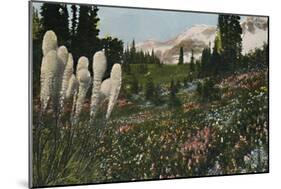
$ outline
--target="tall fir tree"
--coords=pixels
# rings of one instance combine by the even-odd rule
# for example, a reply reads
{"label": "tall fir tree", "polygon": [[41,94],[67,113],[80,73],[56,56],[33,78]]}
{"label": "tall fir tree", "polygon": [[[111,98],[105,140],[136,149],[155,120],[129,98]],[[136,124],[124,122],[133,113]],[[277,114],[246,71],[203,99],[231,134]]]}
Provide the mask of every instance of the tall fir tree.
{"label": "tall fir tree", "polygon": [[133,40],[131,45],[130,54],[130,59],[131,63],[130,61],[131,64],[136,64],[137,60],[136,62],[136,53],[135,40]]}
{"label": "tall fir tree", "polygon": [[[74,51],[73,50],[75,60],[82,56],[86,56],[92,63],[92,60],[94,53],[102,48],[100,42],[99,37],[98,39],[99,30],[97,26],[99,19],[97,16],[98,8],[95,6],[84,5],[80,5],[79,10],[79,15],[77,29],[75,40],[73,41]],[[91,73],[92,71],[92,64],[89,64],[89,69]]]}
{"label": "tall fir tree", "polygon": [[194,55],[194,51],[192,48],[191,52],[191,56],[190,65],[190,71],[193,72],[195,71],[195,60]]}
{"label": "tall fir tree", "polygon": [[42,17],[41,19],[42,21],[42,32],[44,33],[48,30],[53,30],[56,34],[58,37],[58,43],[61,44],[67,45],[68,44],[69,34],[68,15],[67,7],[66,4],[56,4],[44,3],[41,7],[41,11],[40,13]]}
{"label": "tall fir tree", "polygon": [[204,77],[208,75],[209,73],[210,64],[211,52],[209,47],[207,47],[203,49],[201,59],[201,70],[200,77]]}
{"label": "tall fir tree", "polygon": [[242,32],[242,29],[240,25],[240,16],[235,15],[231,15],[221,14],[218,19],[218,25],[220,33],[222,46],[222,61],[225,66],[226,71],[233,71],[240,61],[241,57],[242,45],[242,40],[241,36]]}
{"label": "tall fir tree", "polygon": [[38,10],[33,7],[32,8],[32,39],[35,40],[40,39],[40,35],[42,31],[40,30],[42,30],[41,19],[40,21]]}
{"label": "tall fir tree", "polygon": [[116,63],[122,63],[123,51],[123,42],[117,38],[107,37],[100,40],[101,48],[103,48],[105,50],[105,54],[107,58],[107,69],[104,75],[104,78],[108,78],[110,75],[111,70],[113,65]]}
{"label": "tall fir tree", "polygon": [[73,5],[71,5],[72,18],[71,19],[71,32],[70,32],[72,37],[74,37],[76,35],[77,23],[78,25],[77,20],[77,7],[74,3]]}
{"label": "tall fir tree", "polygon": [[131,72],[130,61],[130,49],[128,45],[127,46],[123,54],[123,59],[122,57],[123,61],[123,65],[122,68],[124,71],[125,72],[128,74],[132,73]]}
{"label": "tall fir tree", "polygon": [[221,39],[220,31],[217,31],[216,33],[215,42],[214,40],[214,45],[211,58],[212,72],[214,75],[218,75],[219,74],[224,70],[225,70],[225,65],[222,64],[221,57],[222,48]]}
{"label": "tall fir tree", "polygon": [[42,29],[41,19],[40,21],[38,10],[36,10],[33,6],[32,11],[32,53],[32,58],[33,62],[32,66],[33,66],[32,70],[33,78],[33,90],[32,88],[33,96],[35,97],[39,95],[40,87],[40,72],[42,56],[42,49],[41,51],[42,43],[42,34],[43,27]]}
{"label": "tall fir tree", "polygon": [[64,46],[65,44],[68,48],[70,45],[70,36],[69,23],[69,19],[68,21],[69,16],[67,6],[66,4],[62,4],[61,7],[60,11],[61,15],[60,19],[62,20],[60,20],[61,26],[61,35],[63,36],[60,36],[64,42]]}
{"label": "tall fir tree", "polygon": [[179,99],[177,98],[176,94],[178,90],[176,84],[175,85],[174,80],[171,80],[170,87],[169,102],[169,106],[173,107],[177,107],[181,105],[181,103]]}
{"label": "tall fir tree", "polygon": [[134,75],[132,75],[131,84],[131,92],[134,94],[138,94],[139,92],[139,83],[136,76]]}
{"label": "tall fir tree", "polygon": [[152,78],[150,75],[148,75],[146,80],[145,91],[145,96],[147,100],[151,100],[152,101],[154,100],[154,96],[155,88]]}
{"label": "tall fir tree", "polygon": [[180,47],[180,51],[179,55],[178,64],[180,65],[184,63],[184,54],[183,47]]}

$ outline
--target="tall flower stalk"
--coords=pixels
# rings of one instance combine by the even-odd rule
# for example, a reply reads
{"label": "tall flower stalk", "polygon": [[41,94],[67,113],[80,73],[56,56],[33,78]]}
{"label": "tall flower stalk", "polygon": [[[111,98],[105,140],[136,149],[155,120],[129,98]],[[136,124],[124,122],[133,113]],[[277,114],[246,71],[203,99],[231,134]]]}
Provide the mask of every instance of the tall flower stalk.
{"label": "tall flower stalk", "polygon": [[116,104],[118,96],[120,91],[122,80],[122,74],[121,65],[119,64],[114,64],[112,68],[110,77],[111,83],[110,95],[107,112],[106,115],[106,119],[109,119],[110,116],[114,106]]}
{"label": "tall flower stalk", "polygon": [[75,110],[75,117],[74,121],[77,122],[78,120],[78,118],[82,110],[83,105],[85,100],[86,95],[91,83],[91,77],[90,73],[88,69],[88,65],[89,63],[87,58],[85,57],[80,57],[78,61],[78,65],[77,67],[79,68],[76,73],[79,86],[77,98]]}
{"label": "tall flower stalk", "polygon": [[90,119],[93,120],[95,116],[98,109],[98,106],[100,98],[100,89],[103,77],[107,67],[107,60],[104,51],[100,51],[96,52],[93,58],[93,75],[94,73],[93,79],[93,83],[91,101]]}

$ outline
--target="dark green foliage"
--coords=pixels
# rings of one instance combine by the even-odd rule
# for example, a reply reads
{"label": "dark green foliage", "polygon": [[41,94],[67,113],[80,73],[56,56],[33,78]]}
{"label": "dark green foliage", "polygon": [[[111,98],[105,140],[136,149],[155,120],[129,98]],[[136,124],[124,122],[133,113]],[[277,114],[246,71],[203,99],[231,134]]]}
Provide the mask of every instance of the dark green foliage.
{"label": "dark green foliage", "polygon": [[181,84],[180,80],[177,80],[175,85],[176,93],[178,93],[180,88],[181,88]]}
{"label": "dark green foliage", "polygon": [[[71,22],[71,26],[69,26],[69,18],[67,6],[66,4],[54,4],[44,3],[41,8],[41,21],[42,25],[41,38],[47,30],[52,30],[57,34],[58,40],[59,45],[65,45],[69,49],[73,56],[74,60],[74,66],[75,68],[79,57],[86,56],[92,63],[92,58],[95,52],[102,49],[102,46],[98,37],[99,33],[99,29],[97,27],[99,20],[97,16],[98,9],[97,6],[93,6],[83,5],[80,6],[74,5],[71,6],[72,15]],[[89,64],[89,69],[92,73],[92,64]],[[78,16],[78,6],[79,8],[79,19]]]}
{"label": "dark green foliage", "polygon": [[52,30],[57,34],[58,38],[58,42],[59,44],[63,44],[69,47],[70,37],[69,29],[68,24],[68,13],[66,4],[54,4],[44,3],[41,8],[41,12],[40,13],[42,17],[41,19],[42,23],[42,32],[44,33],[48,30]]}
{"label": "dark green foliage", "polygon": [[200,77],[215,76],[232,72],[240,68],[240,65],[242,57],[241,53],[242,49],[242,37],[241,39],[242,29],[239,21],[241,17],[234,15],[219,15],[218,22],[218,27],[219,31],[217,31],[216,36],[214,43],[214,48],[211,54],[210,44],[208,48],[204,48],[202,52],[201,60],[201,64]]}
{"label": "dark green foliage", "polygon": [[180,65],[184,63],[184,54],[183,47],[180,47],[179,57],[178,64]]}
{"label": "dark green foliage", "polygon": [[107,69],[105,73],[104,78],[106,78],[110,77],[110,73],[113,65],[116,63],[121,63],[123,54],[123,42],[117,38],[107,37],[108,38],[103,38],[100,43],[102,48],[105,50],[105,54],[107,58]]}
{"label": "dark green foliage", "polygon": [[36,10],[33,6],[32,8],[32,39],[35,40],[39,40],[41,36],[42,31],[42,27],[41,20],[40,21],[38,10]]}
{"label": "dark green foliage", "polygon": [[139,64],[139,73],[143,74],[147,73],[148,68],[147,70],[147,64],[143,63],[141,64]]}
{"label": "dark green foliage", "polygon": [[211,51],[209,47],[205,48],[204,48],[202,52],[201,61],[201,69],[200,76],[203,77],[208,76],[209,74],[210,68],[211,64],[210,66],[211,55]]}
{"label": "dark green foliage", "polygon": [[37,96],[39,95],[40,75],[41,60],[42,54],[41,45],[42,47],[42,39],[41,41],[42,34],[42,30],[43,30],[40,18],[39,17],[38,11],[33,7],[32,18],[32,53],[33,51],[32,57],[32,61],[33,61],[32,65],[33,87],[33,96]]}
{"label": "dark green foliage", "polygon": [[161,105],[165,102],[164,101],[161,94],[161,90],[162,90],[160,85],[158,83],[155,88],[154,99],[153,101],[155,105]]}
{"label": "dark green foliage", "polygon": [[242,60],[241,65],[242,68],[253,69],[266,69],[268,66],[269,61],[268,48],[268,44],[264,44],[262,49],[255,49],[255,51],[253,51],[243,56]]}
{"label": "dark green foliage", "polygon": [[[99,38],[98,39],[99,32],[99,28],[98,30],[97,26],[99,19],[97,16],[98,9],[96,6],[80,5],[78,22],[76,35],[74,38],[72,42],[72,48],[74,60],[78,61],[78,57],[85,56],[90,60],[88,61],[92,62],[92,58],[95,52],[102,49]],[[91,73],[92,71],[92,64],[89,64],[89,69]]]}
{"label": "dark green foliage", "polygon": [[127,47],[124,52],[123,55],[123,61],[122,68],[126,74],[127,73],[130,74],[131,70],[130,64],[129,60],[130,62],[130,50],[128,46]]}
{"label": "dark green foliage", "polygon": [[220,33],[221,37],[222,49],[222,57],[223,67],[224,71],[234,71],[241,58],[242,44],[242,40],[241,36],[242,32],[242,29],[240,25],[240,16],[234,15],[219,15],[218,22],[218,26]]}
{"label": "dark green foliage", "polygon": [[136,64],[138,60],[136,58],[136,51],[135,44],[135,40],[133,40],[132,43],[130,51],[130,60],[132,64]]}
{"label": "dark green foliage", "polygon": [[71,31],[70,31],[72,38],[72,40],[75,38],[77,29],[77,24],[78,26],[77,20],[78,22],[77,17],[77,10],[78,10],[76,5],[74,4],[72,5],[71,6],[72,17],[71,22]]}
{"label": "dark green foliage", "polygon": [[170,92],[169,95],[169,106],[172,107],[179,107],[181,104],[180,100],[176,95],[176,94],[178,91],[179,90],[177,84],[174,83],[174,80],[171,80],[169,92]]}
{"label": "dark green foliage", "polygon": [[195,65],[195,74],[196,78],[200,77],[201,68],[201,64],[200,60],[196,60]]}
{"label": "dark green foliage", "polygon": [[131,92],[134,94],[138,94],[140,90],[139,85],[139,83],[135,75],[132,75],[131,84]]}
{"label": "dark green foliage", "polygon": [[207,78],[201,82],[199,81],[197,85],[197,91],[199,99],[202,102],[209,102],[215,100],[219,100],[220,98],[220,93],[219,89],[215,86],[214,80],[211,78]]}
{"label": "dark green foliage", "polygon": [[195,71],[195,65],[194,52],[192,48],[191,54],[190,67],[190,71],[193,72]]}
{"label": "dark green foliage", "polygon": [[148,100],[152,101],[154,100],[155,88],[152,78],[149,74],[146,79],[145,90],[145,98]]}
{"label": "dark green foliage", "polygon": [[156,64],[160,66],[158,67],[161,67],[161,63],[159,58],[155,55],[153,48],[151,52],[152,53],[141,51],[143,50],[137,51],[135,46],[135,42],[134,39],[130,47],[128,47],[128,45],[123,54],[123,64],[124,68],[123,69],[126,73],[130,73],[131,72],[131,68],[130,65],[134,64],[138,64],[138,72],[141,74],[146,74],[148,70],[148,64]]}

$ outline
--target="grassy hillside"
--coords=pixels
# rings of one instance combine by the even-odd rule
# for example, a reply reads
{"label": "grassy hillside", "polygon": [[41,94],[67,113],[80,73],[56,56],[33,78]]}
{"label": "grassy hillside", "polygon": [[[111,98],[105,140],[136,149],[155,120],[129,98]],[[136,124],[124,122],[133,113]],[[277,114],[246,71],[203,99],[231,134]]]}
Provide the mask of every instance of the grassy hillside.
{"label": "grassy hillside", "polygon": [[[155,64],[151,64],[147,65],[148,67],[148,72],[145,74],[143,74],[139,73],[139,69],[140,65],[138,64],[132,64],[131,67],[131,74],[135,75],[140,83],[143,84],[144,84],[147,75],[151,76],[154,83],[159,84],[169,83],[172,79],[176,81],[178,80],[182,80],[186,77],[189,72],[189,65],[186,64],[182,65],[162,65],[160,66]],[[127,73],[124,77],[128,77]]]}

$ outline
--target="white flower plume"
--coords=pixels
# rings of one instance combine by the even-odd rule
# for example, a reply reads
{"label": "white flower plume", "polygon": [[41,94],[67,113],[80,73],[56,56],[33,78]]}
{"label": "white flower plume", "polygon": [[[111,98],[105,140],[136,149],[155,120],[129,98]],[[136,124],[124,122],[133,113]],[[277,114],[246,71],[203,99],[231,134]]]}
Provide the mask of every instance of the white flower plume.
{"label": "white flower plume", "polygon": [[55,50],[50,50],[47,55],[42,59],[41,72],[40,78],[41,84],[40,99],[43,112],[46,109],[50,99],[56,99],[56,90],[58,79],[58,73],[59,67],[58,63],[57,54]]}
{"label": "white flower plume", "polygon": [[71,77],[72,79],[72,83],[74,78],[72,78],[73,77],[75,77],[76,80],[76,78],[73,74],[73,58],[71,53],[69,53],[68,56],[67,62],[64,70],[62,82],[61,93],[61,107],[63,107],[65,98],[67,98],[66,94],[69,86],[70,81]]}
{"label": "white flower plume", "polygon": [[98,108],[100,92],[100,88],[102,80],[103,77],[107,67],[107,62],[106,57],[104,51],[100,51],[96,52],[93,58],[93,83],[91,101],[91,111],[90,115],[92,120],[94,118]]}
{"label": "white flower plume", "polygon": [[79,85],[78,93],[75,111],[75,117],[76,121],[81,112],[85,99],[86,95],[91,83],[91,76],[89,70],[88,72],[88,68],[83,67],[82,69],[80,63],[84,65],[85,62],[88,62],[88,59],[84,57],[83,56],[81,60],[81,58],[79,59],[77,68],[78,66],[81,69],[77,70],[77,78]]}
{"label": "white flower plume", "polygon": [[85,56],[83,56],[79,58],[77,66],[76,71],[77,72],[82,69],[88,69],[89,63],[88,57],[87,59]]}
{"label": "white flower plume", "polygon": [[58,46],[57,43],[57,37],[55,33],[51,30],[47,31],[44,35],[42,45],[43,56],[46,56],[49,51],[52,50],[56,50]]}
{"label": "white flower plume", "polygon": [[118,96],[120,91],[122,80],[122,74],[121,65],[119,64],[114,64],[111,71],[111,74],[110,78],[111,82],[110,95],[109,100],[108,107],[106,115],[106,119],[109,119],[110,116],[114,106],[116,104]]}
{"label": "white flower plume", "polygon": [[78,81],[74,74],[72,74],[70,79],[68,85],[66,92],[66,98],[68,99],[72,97],[78,89],[78,85],[79,85]]}

